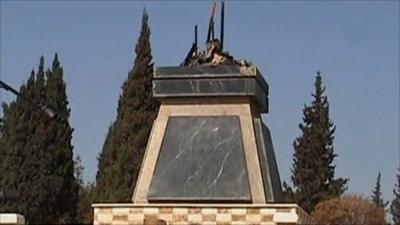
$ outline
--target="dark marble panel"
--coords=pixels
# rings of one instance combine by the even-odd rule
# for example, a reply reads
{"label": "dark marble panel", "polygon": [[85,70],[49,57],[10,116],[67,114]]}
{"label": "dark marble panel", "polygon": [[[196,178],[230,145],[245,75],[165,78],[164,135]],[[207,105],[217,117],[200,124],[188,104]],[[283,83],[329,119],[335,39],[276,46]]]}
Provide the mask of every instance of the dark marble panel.
{"label": "dark marble panel", "polygon": [[263,88],[254,77],[242,77],[238,78],[219,78],[209,79],[211,78],[203,79],[194,78],[188,79],[169,79],[153,80],[153,96],[160,98],[183,97],[202,97],[206,96],[210,97],[231,96],[248,96],[253,97],[263,113],[268,112],[268,89]]}
{"label": "dark marble panel", "polygon": [[161,77],[177,75],[197,75],[201,74],[213,76],[229,75],[230,76],[242,76],[240,73],[240,68],[236,65],[220,65],[216,66],[202,66],[180,67],[156,67],[156,68],[154,73],[155,77]]}
{"label": "dark marble panel", "polygon": [[246,84],[245,79],[230,78],[228,79],[188,79],[182,80],[178,79],[170,80],[155,80],[154,90],[155,96],[165,94],[171,94],[169,95],[178,94],[189,94],[195,95],[208,94],[239,94],[244,95],[247,93],[246,88]]}
{"label": "dark marble panel", "polygon": [[197,78],[216,78],[233,77],[245,78],[252,77],[256,79],[259,84],[264,89],[268,89],[268,85],[260,72],[256,68],[253,76],[249,75],[245,75],[241,74],[239,66],[235,65],[218,65],[216,66],[204,66],[182,67],[156,67],[154,71],[154,79],[171,79],[176,78],[180,79]]}
{"label": "dark marble panel", "polygon": [[168,123],[156,165],[155,171],[152,178],[148,195],[149,202],[166,201],[216,201],[247,202],[251,201],[251,196],[242,140],[240,123],[238,116],[202,116],[200,117],[170,117]]}
{"label": "dark marble panel", "polygon": [[260,163],[261,170],[263,181],[264,189],[267,202],[280,202],[282,199],[282,191],[280,178],[277,165],[271,137],[269,129],[265,125],[260,118],[255,118],[254,121],[255,130],[257,146]]}

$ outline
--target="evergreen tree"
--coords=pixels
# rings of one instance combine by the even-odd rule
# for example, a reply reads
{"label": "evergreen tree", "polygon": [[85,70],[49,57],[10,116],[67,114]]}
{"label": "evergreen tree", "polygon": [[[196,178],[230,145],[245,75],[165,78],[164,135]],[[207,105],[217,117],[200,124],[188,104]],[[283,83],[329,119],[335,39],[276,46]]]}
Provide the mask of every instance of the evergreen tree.
{"label": "evergreen tree", "polygon": [[72,135],[73,131],[68,121],[70,114],[69,104],[66,93],[66,86],[63,77],[63,69],[60,65],[57,54],[55,54],[51,69],[46,72],[46,105],[57,113],[57,119],[48,120],[48,124],[45,125],[47,139],[45,143],[47,144],[47,151],[52,153],[48,155],[50,164],[48,168],[52,168],[52,178],[49,179],[49,185],[53,189],[55,198],[54,197],[55,215],[58,222],[66,223],[67,222],[74,222],[76,218],[76,207],[78,199],[78,194],[79,186],[74,175],[74,163],[73,156]]}
{"label": "evergreen tree", "polygon": [[384,210],[387,207],[388,203],[389,202],[384,202],[383,197],[382,199],[381,184],[381,173],[379,172],[378,174],[376,183],[375,188],[372,192],[371,201],[379,207],[383,208]]}
{"label": "evergreen tree", "polygon": [[[37,74],[32,71],[31,75],[26,84],[20,88],[21,95],[9,105],[4,105],[4,134],[2,138],[2,159],[0,163],[0,171],[7,171],[0,174],[0,187],[15,198],[9,200],[4,204],[0,206],[0,211],[5,212],[11,211],[23,214],[29,223],[66,223],[75,221],[76,199],[77,190],[73,173],[72,154],[71,136],[72,130],[68,123],[69,110],[68,110],[64,84],[62,80],[62,69],[59,65],[44,73],[44,58],[41,57]],[[42,109],[33,105],[47,105],[59,112],[68,111],[65,121],[61,122],[50,118]],[[59,61],[56,56],[53,65]],[[54,85],[58,83],[63,85]]]}
{"label": "evergreen tree", "polygon": [[336,156],[333,145],[335,128],[329,117],[329,105],[327,96],[324,97],[325,87],[322,87],[322,78],[318,71],[315,83],[315,92],[313,95],[313,100],[310,106],[305,105],[303,112],[303,123],[298,126],[302,132],[301,136],[296,139],[293,144],[294,149],[292,169],[292,175],[294,198],[299,205],[308,212],[311,212],[320,201],[339,196],[346,190],[347,179],[334,179],[335,166],[333,162]]}
{"label": "evergreen tree", "polygon": [[152,83],[153,67],[150,43],[150,29],[148,23],[148,13],[144,11],[142,19],[141,31],[135,48],[136,58],[132,69],[122,87],[122,94],[119,99],[116,119],[109,129],[102,151],[99,157],[98,172],[96,177],[97,199],[104,202],[130,202],[138,174],[153,121],[156,117],[159,106],[159,102],[152,97]]}
{"label": "evergreen tree", "polygon": [[393,222],[394,225],[400,225],[400,166],[398,169],[397,180],[397,182],[394,189],[393,190],[394,194],[394,198],[391,203],[390,211],[392,216]]}
{"label": "evergreen tree", "polygon": [[[17,97],[15,101],[3,105],[4,119],[0,167],[0,187],[1,191],[5,192],[6,197],[6,201],[0,205],[0,212],[8,212],[10,211],[23,214],[28,220],[31,218],[30,205],[35,204],[32,201],[34,191],[38,191],[35,187],[31,185],[33,176],[33,167],[32,162],[35,156],[33,146],[31,148],[25,147],[30,145],[29,140],[31,140],[32,130],[29,121],[32,116],[32,109],[28,103],[21,97]],[[35,74],[32,70],[31,75],[25,85],[21,86],[20,91],[21,95],[26,96],[31,95],[35,79]],[[18,199],[14,198],[18,195]]]}

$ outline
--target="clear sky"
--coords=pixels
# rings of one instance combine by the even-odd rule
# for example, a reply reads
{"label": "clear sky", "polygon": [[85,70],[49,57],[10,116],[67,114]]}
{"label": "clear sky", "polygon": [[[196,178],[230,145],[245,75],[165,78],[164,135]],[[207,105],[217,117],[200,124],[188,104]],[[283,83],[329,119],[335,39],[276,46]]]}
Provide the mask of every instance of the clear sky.
{"label": "clear sky", "polygon": [[[302,116],[302,109],[305,103],[310,103],[316,71],[321,71],[329,100],[332,119],[336,126],[335,150],[338,155],[336,162],[338,176],[350,178],[348,192],[370,195],[375,183],[378,171],[382,171],[382,182],[385,199],[392,199],[392,191],[395,181],[395,173],[400,161],[399,146],[399,1],[251,1],[226,2],[225,49],[238,58],[246,58],[258,66],[270,86],[270,113],[263,117],[272,133],[277,160],[282,180],[289,180],[293,149],[292,142],[300,134],[298,126]],[[97,169],[97,157],[102,147],[107,129],[116,116],[117,101],[121,91],[121,86],[133,64],[135,55],[133,49],[138,36],[143,8],[147,8],[152,33],[151,42],[155,65],[178,65],[186,55],[193,40],[193,26],[199,24],[199,39],[202,44],[205,38],[209,14],[210,2],[206,1],[140,2],[124,1],[1,1],[0,67],[1,79],[17,88],[26,81],[32,68],[37,68],[40,56],[44,54],[46,67],[50,66],[55,52],[58,52],[64,71],[71,110],[71,123],[75,129],[73,139],[75,153],[81,156],[85,168],[84,179],[93,182]],[[8,102],[16,97],[1,90],[2,101]]]}

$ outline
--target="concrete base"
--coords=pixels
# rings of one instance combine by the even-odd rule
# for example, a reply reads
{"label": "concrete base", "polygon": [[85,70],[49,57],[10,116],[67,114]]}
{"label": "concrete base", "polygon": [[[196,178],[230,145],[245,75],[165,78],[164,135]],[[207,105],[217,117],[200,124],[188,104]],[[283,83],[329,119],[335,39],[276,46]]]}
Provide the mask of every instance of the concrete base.
{"label": "concrete base", "polygon": [[94,212],[94,225],[109,224],[146,224],[183,225],[208,224],[206,225],[228,224],[232,225],[239,224],[267,225],[310,224],[315,223],[310,216],[295,204],[202,204],[145,204],[141,205],[137,204],[93,204]]}
{"label": "concrete base", "polygon": [[25,224],[25,220],[24,216],[20,215],[21,214],[9,213],[0,213],[0,224],[3,225],[23,225]]}

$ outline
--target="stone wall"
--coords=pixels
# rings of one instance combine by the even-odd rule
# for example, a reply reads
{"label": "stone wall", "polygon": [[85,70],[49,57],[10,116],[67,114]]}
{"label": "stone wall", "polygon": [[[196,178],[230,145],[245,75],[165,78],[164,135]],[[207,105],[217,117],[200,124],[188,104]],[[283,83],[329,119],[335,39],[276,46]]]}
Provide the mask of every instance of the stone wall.
{"label": "stone wall", "polygon": [[228,224],[232,225],[239,224],[269,225],[290,224],[312,224],[313,222],[311,217],[295,204],[284,204],[242,205],[232,205],[192,204],[148,204],[144,205],[124,204],[93,204],[94,212],[94,225],[107,224],[160,224],[172,224],[176,225],[185,224],[190,225],[205,224],[209,225]]}

